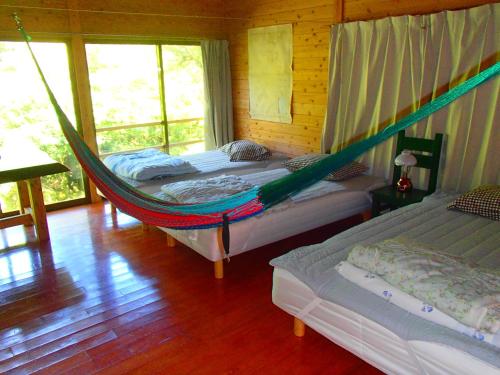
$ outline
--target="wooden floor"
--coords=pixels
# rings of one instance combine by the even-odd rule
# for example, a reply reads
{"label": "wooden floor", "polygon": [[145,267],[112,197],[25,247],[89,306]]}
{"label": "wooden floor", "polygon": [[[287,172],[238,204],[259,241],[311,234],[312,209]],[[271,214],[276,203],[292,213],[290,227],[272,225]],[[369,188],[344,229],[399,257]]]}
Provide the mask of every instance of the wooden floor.
{"label": "wooden floor", "polygon": [[107,205],[97,204],[59,211],[49,215],[51,245],[40,246],[35,242],[32,228],[15,227],[0,231],[0,373],[55,373],[88,374],[92,373],[119,374],[129,373],[210,374],[375,374],[379,371],[309,329],[303,339],[292,335],[292,318],[271,303],[272,269],[268,264],[270,259],[315,238],[319,240],[331,234],[326,229],[234,257],[227,267],[224,280],[215,280],[212,275],[212,263],[182,245],[170,249],[166,248],[166,236],[158,230],[143,232],[140,223],[120,213],[113,221]]}

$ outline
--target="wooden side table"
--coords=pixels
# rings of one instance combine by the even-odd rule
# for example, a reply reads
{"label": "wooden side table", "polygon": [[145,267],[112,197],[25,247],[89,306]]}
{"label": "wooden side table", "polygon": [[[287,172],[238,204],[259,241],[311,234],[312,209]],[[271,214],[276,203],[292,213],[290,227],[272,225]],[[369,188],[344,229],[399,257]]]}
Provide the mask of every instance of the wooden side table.
{"label": "wooden side table", "polygon": [[379,216],[382,211],[395,209],[422,201],[425,196],[428,195],[427,191],[417,189],[413,189],[409,192],[404,193],[397,191],[395,187],[391,186],[387,186],[372,191],[372,217]]}
{"label": "wooden side table", "polygon": [[[0,183],[17,182],[20,199],[20,214],[13,216],[4,218],[0,218],[0,229],[18,225],[29,225],[34,224],[39,241],[46,241],[50,239],[47,222],[46,213],[41,184],[41,177],[43,176],[70,171],[67,167],[53,160],[46,154],[40,151],[23,153],[24,152],[14,153],[0,150]],[[21,192],[26,189],[28,190],[29,201],[25,199],[26,195]]]}

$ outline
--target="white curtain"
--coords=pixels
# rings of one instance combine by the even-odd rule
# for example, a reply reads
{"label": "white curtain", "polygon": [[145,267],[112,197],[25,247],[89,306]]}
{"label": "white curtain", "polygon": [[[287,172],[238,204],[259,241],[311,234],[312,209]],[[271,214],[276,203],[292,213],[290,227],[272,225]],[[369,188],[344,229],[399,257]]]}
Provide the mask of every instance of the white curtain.
{"label": "white curtain", "polygon": [[[500,60],[500,4],[491,4],[470,9],[419,16],[392,17],[373,21],[341,24],[332,27],[331,38],[328,105],[322,141],[322,151],[335,152],[353,142],[375,133],[391,123],[418,109],[421,105],[482,70]],[[499,102],[500,78],[497,77],[407,130],[406,135],[430,138],[437,132],[446,134],[438,184],[442,190],[464,191],[485,183],[500,184],[500,109]],[[396,137],[365,153],[361,160],[371,167],[373,174],[389,178],[392,172]],[[412,181],[422,188],[427,187],[424,171],[412,174]]]}
{"label": "white curtain", "polygon": [[203,40],[201,44],[204,72],[205,100],[205,143],[207,151],[223,145],[234,140],[231,78],[228,42],[224,40]]}

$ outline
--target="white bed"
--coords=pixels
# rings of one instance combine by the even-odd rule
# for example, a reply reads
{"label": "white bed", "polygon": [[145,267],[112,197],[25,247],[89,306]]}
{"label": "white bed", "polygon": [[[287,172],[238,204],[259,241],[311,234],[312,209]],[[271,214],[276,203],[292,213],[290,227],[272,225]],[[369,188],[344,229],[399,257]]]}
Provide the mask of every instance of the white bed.
{"label": "white bed", "polygon": [[145,192],[150,194],[158,192],[162,185],[169,183],[183,180],[208,178],[225,173],[229,173],[235,175],[248,174],[265,170],[268,170],[282,167],[282,163],[289,158],[284,154],[274,152],[270,159],[262,161],[245,161],[231,162],[228,155],[221,151],[214,150],[190,155],[184,155],[179,157],[190,162],[192,166],[199,170],[199,172],[170,177],[160,178],[144,181],[139,181],[121,177],[125,181],[131,185]]}
{"label": "white bed", "polygon": [[[294,235],[365,212],[371,208],[371,202],[370,191],[384,185],[385,181],[381,178],[366,175],[362,175],[339,183],[323,181],[311,189],[303,191],[293,199],[288,200],[257,216],[230,225],[230,257]],[[191,248],[209,260],[216,263],[216,268],[221,267],[223,256],[219,243],[217,229],[190,230],[179,230],[160,228],[170,236]],[[239,176],[245,180],[255,185],[260,185],[291,173],[283,168],[268,171]]]}
{"label": "white bed", "polygon": [[500,342],[495,346],[419,318],[360,288],[346,280],[334,270],[334,265],[345,258],[352,245],[373,243],[402,234],[419,242],[431,244],[448,253],[462,256],[483,266],[496,268],[500,267],[500,222],[446,209],[446,205],[453,199],[452,195],[434,194],[420,203],[399,209],[350,229],[320,244],[297,249],[270,262],[274,266],[273,289],[273,302],[278,306],[313,329],[387,373],[402,374],[500,374]]}

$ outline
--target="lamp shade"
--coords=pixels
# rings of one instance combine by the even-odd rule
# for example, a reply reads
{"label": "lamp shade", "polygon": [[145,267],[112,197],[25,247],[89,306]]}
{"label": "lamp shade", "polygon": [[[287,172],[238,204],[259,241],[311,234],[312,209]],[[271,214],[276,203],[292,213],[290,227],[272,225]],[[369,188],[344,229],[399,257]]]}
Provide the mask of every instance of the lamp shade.
{"label": "lamp shade", "polygon": [[417,164],[417,160],[413,154],[408,150],[403,150],[400,155],[396,157],[394,162],[396,166],[413,166]]}

